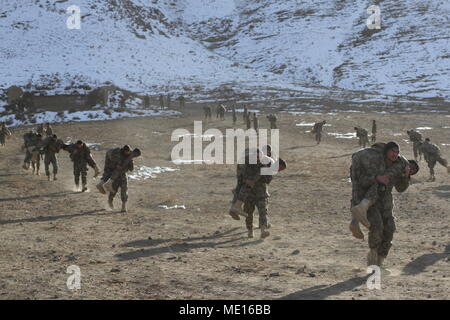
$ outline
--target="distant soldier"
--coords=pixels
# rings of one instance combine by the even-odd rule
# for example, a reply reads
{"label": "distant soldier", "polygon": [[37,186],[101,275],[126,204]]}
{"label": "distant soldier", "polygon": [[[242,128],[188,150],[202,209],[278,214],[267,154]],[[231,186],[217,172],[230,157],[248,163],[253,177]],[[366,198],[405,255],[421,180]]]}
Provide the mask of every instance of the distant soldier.
{"label": "distant soldier", "polygon": [[24,134],[23,137],[24,143],[22,147],[22,150],[24,150],[26,154],[24,159],[23,168],[27,171],[30,167],[32,156],[32,151],[36,145],[40,144],[39,140],[38,139],[38,134],[36,133],[32,130],[30,130],[30,131]]}
{"label": "distant soldier", "polygon": [[182,95],[177,99],[179,100],[180,108],[180,109],[184,109],[185,107],[185,99],[183,95]]}
{"label": "distant soldier", "polygon": [[434,168],[437,162],[438,162],[447,169],[447,172],[450,173],[450,168],[446,159],[442,158],[440,148],[435,144],[431,143],[430,138],[426,138],[423,143],[419,143],[418,148],[423,151],[425,160],[427,163],[430,170],[430,177],[429,181],[435,181],[435,175]]}
{"label": "distant soldier", "polygon": [[246,125],[247,129],[251,129],[251,122],[250,113],[248,113],[246,117]]}
{"label": "distant soldier", "polygon": [[236,111],[236,109],[234,105],[232,108],[232,115],[233,125],[235,125],[237,120]]}
{"label": "distant soldier", "polygon": [[167,108],[170,109],[171,105],[171,95],[169,94],[167,94]]}
{"label": "distant soldier", "polygon": [[321,140],[323,127],[326,123],[325,119],[324,121],[316,123],[314,125],[311,132],[314,134],[315,134],[315,139],[318,145],[319,143],[320,145]]}
{"label": "distant soldier", "polygon": [[57,154],[64,145],[62,141],[57,139],[57,137],[54,133],[53,135],[46,138],[42,141],[42,148],[44,152],[44,160],[45,170],[48,181],[50,181],[50,172],[49,167],[52,163],[53,171],[53,181],[57,180],[58,166]]}
{"label": "distant soldier", "polygon": [[243,119],[244,123],[247,123],[248,115],[248,110],[247,106],[244,106]]}
{"label": "distant soldier", "polygon": [[34,146],[30,147],[31,156],[31,160],[32,174],[40,175],[40,162],[42,159],[42,155],[43,151],[40,149],[42,142],[42,135],[38,133],[36,136],[36,143]]}
{"label": "distant soldier", "polygon": [[356,130],[356,135],[359,139],[359,146],[365,148],[369,143],[368,133],[366,129],[358,127],[354,127],[355,132]]}
{"label": "distant soldier", "polygon": [[418,155],[419,157],[420,161],[422,157],[422,153],[421,150],[418,146],[421,144],[422,140],[422,135],[418,132],[413,129],[412,129],[408,131],[407,132],[407,133],[411,142],[413,142],[413,152],[415,160],[417,160]]}
{"label": "distant soldier", "polygon": [[63,147],[64,150],[69,152],[73,164],[74,182],[75,180],[76,189],[79,190],[79,184],[80,176],[81,174],[82,186],[81,192],[85,192],[87,189],[87,172],[88,170],[87,165],[93,168],[95,172],[94,177],[98,176],[100,172],[91,154],[89,147],[87,147],[85,143],[79,140],[75,144],[65,145]]}
{"label": "distant soldier", "polygon": [[49,137],[53,135],[53,130],[50,124],[48,123],[46,123],[45,126],[44,131],[46,136]]}
{"label": "distant soldier", "polygon": [[217,113],[218,111],[218,116],[219,116],[221,120],[225,120],[226,107],[222,104],[218,106],[218,108]]}
{"label": "distant soldier", "polygon": [[258,132],[258,128],[259,126],[258,124],[258,120],[256,112],[254,112],[253,115],[253,123],[255,131]]}
{"label": "distant soldier", "polygon": [[371,142],[374,143],[376,142],[377,128],[376,120],[373,120],[372,123],[372,131]]}
{"label": "distant soldier", "polygon": [[277,129],[277,117],[273,114],[269,114],[267,117],[267,118],[270,123],[270,129]]}
{"label": "distant soldier", "polygon": [[1,146],[5,146],[6,139],[10,137],[11,135],[11,133],[9,129],[7,128],[5,123],[1,123],[0,130],[0,144]]}
{"label": "distant soldier", "polygon": [[[122,207],[121,212],[127,212],[128,188],[128,181],[127,172],[131,172],[134,168],[133,156],[130,146],[126,145],[124,147],[111,149],[106,153],[104,171],[101,181],[106,182],[110,179],[112,179],[112,192],[109,192],[108,199],[109,208],[114,209],[113,200],[118,191],[119,187],[121,190],[121,195]],[[140,151],[136,149],[132,152],[139,151],[140,156]]]}
{"label": "distant soldier", "polygon": [[161,94],[159,97],[160,108],[163,109],[164,109],[164,96]]}
{"label": "distant soldier", "polygon": [[206,121],[209,117],[210,120],[212,118],[212,114],[211,107],[209,106],[205,106],[203,107],[205,118]]}
{"label": "distant soldier", "polygon": [[37,133],[42,135],[43,136],[45,132],[44,127],[45,126],[41,123],[42,124],[38,124],[37,129],[36,133],[37,131]]}

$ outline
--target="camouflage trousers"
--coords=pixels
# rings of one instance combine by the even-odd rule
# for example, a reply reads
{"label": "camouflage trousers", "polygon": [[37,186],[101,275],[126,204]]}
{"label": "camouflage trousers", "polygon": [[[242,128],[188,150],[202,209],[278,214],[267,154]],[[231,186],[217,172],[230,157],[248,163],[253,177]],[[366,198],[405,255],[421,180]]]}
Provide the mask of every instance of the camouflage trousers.
{"label": "camouflage trousers", "polygon": [[367,217],[370,223],[370,227],[368,237],[368,244],[371,249],[376,248],[378,252],[378,255],[386,257],[387,256],[392,245],[393,236],[396,229],[393,213],[393,203],[392,194],[385,194],[372,206],[368,209]]}
{"label": "camouflage trousers", "polygon": [[439,155],[428,155],[427,159],[426,159],[428,166],[430,170],[430,174],[433,175],[434,175],[434,168],[436,164],[436,162],[439,162],[442,166],[447,167],[448,163],[446,159],[444,159]]}
{"label": "camouflage trousers", "polygon": [[32,155],[30,161],[31,159],[31,164],[33,171],[38,172],[40,171],[40,155],[39,151],[34,151],[30,154]]}
{"label": "camouflage trousers", "polygon": [[88,169],[87,167],[87,163],[82,163],[74,162],[73,165],[73,169],[75,184],[78,185],[79,185],[80,177],[81,175],[82,184],[84,187],[87,183],[87,173]]}
{"label": "camouflage trousers", "polygon": [[365,148],[367,147],[365,146],[370,144],[368,137],[369,136],[360,136],[359,139],[359,146]]}
{"label": "camouflage trousers", "polygon": [[0,145],[4,146],[6,141],[6,136],[2,135],[0,135]]}
{"label": "camouflage trousers", "polygon": [[246,225],[247,229],[253,229],[253,214],[256,208],[258,209],[259,219],[259,223],[260,227],[268,227],[268,198],[248,198],[244,203],[243,211],[248,215],[246,218]]}
{"label": "camouflage trousers", "polygon": [[51,163],[53,167],[53,174],[57,174],[58,170],[58,163],[57,158],[55,153],[45,153],[44,159],[45,171],[47,176],[50,176],[50,172],[49,167]]}
{"label": "camouflage trousers", "polygon": [[315,135],[315,141],[319,144],[321,141],[322,134],[321,132],[317,132]]}
{"label": "camouflage trousers", "polygon": [[115,192],[109,193],[109,200],[112,201],[117,193],[119,188],[121,189],[121,201],[125,203],[128,199],[128,185],[127,176],[121,175],[120,176],[115,179],[114,179],[112,187],[113,187],[114,191]]}

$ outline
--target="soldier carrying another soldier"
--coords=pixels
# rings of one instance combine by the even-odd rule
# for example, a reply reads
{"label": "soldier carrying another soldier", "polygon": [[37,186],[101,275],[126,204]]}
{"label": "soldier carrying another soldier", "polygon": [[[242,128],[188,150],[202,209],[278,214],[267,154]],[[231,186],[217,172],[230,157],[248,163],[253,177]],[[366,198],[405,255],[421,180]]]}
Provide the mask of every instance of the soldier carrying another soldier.
{"label": "soldier carrying another soldier", "polygon": [[50,181],[50,174],[49,165],[52,164],[53,170],[53,180],[57,180],[58,167],[58,163],[57,154],[64,145],[62,141],[57,139],[57,135],[53,133],[53,135],[46,138],[42,141],[41,146],[44,152],[44,160],[45,170],[47,177],[48,181]]}
{"label": "soldier carrying another soldier", "polygon": [[318,145],[319,143],[320,145],[321,140],[323,127],[326,123],[325,119],[324,121],[316,123],[314,125],[312,129],[311,133],[315,134],[315,139]]}
{"label": "soldier carrying another soldier", "polygon": [[437,162],[446,168],[448,173],[450,173],[450,168],[446,159],[442,158],[440,148],[435,144],[431,143],[430,138],[426,138],[424,143],[420,142],[418,144],[417,149],[422,151],[424,155],[425,161],[427,162],[430,172],[430,176],[429,181],[435,181],[435,173],[434,168]]}
{"label": "soldier carrying another soldier", "polygon": [[355,132],[356,130],[356,135],[359,139],[359,146],[365,148],[369,143],[368,133],[366,129],[359,127],[354,127]]}
{"label": "soldier carrying another soldier", "polygon": [[7,128],[5,123],[3,122],[0,127],[0,144],[1,146],[5,146],[6,139],[10,137],[11,135],[11,133],[9,129]]}

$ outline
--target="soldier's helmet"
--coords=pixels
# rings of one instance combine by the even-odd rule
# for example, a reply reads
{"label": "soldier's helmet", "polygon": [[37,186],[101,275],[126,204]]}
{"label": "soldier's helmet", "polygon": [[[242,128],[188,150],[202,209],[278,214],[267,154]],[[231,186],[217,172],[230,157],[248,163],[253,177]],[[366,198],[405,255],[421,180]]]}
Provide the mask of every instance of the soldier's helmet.
{"label": "soldier's helmet", "polygon": [[425,140],[425,141],[430,142],[431,141],[429,137],[428,136]]}
{"label": "soldier's helmet", "polygon": [[122,147],[122,151],[131,151],[131,147],[128,145],[126,145]]}

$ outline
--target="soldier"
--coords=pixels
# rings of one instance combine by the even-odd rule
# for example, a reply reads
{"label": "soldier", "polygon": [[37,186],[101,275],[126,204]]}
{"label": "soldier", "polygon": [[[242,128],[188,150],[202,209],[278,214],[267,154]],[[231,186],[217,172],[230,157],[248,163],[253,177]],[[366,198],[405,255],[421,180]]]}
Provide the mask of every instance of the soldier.
{"label": "soldier", "polygon": [[53,135],[53,130],[49,123],[45,123],[45,127],[44,130],[46,137],[49,137]]}
{"label": "soldier", "polygon": [[57,139],[57,137],[54,133],[53,135],[46,138],[42,142],[41,146],[44,152],[44,160],[45,170],[48,181],[50,181],[50,174],[49,165],[52,164],[53,170],[53,181],[57,180],[58,166],[57,154],[64,145],[62,141]]}
{"label": "soldier", "polygon": [[277,119],[277,117],[273,114],[269,114],[267,117],[267,118],[270,123],[270,129],[277,129],[277,123],[276,125]]}
{"label": "soldier", "polygon": [[358,127],[354,127],[355,131],[356,131],[356,135],[359,139],[359,146],[365,148],[368,143],[369,145],[369,142],[368,133],[366,129]]}
{"label": "soldier", "polygon": [[221,104],[218,108],[219,108],[219,115],[221,120],[225,120],[226,108],[225,106]]}
{"label": "soldier", "polygon": [[435,181],[435,175],[434,168],[437,162],[438,162],[447,169],[447,172],[450,173],[450,168],[446,159],[442,158],[440,148],[435,144],[431,143],[430,138],[426,138],[424,143],[418,143],[418,150],[422,150],[424,155],[425,160],[427,163],[430,170],[430,176],[429,181]]}
{"label": "soldier", "polygon": [[147,95],[145,95],[143,100],[144,104],[144,108],[149,108],[150,106],[150,97]]}
{"label": "soldier", "polygon": [[[259,223],[261,231],[260,237],[263,239],[270,235],[269,231],[266,230],[270,228],[267,217],[268,212],[267,207],[269,195],[267,188],[267,185],[271,182],[273,175],[261,175],[261,169],[264,165],[260,162],[260,157],[264,155],[258,150],[256,150],[256,164],[249,163],[249,156],[251,151],[246,150],[246,155],[245,164],[241,165],[238,165],[237,171],[238,185],[234,192],[235,196],[233,200],[233,204],[230,210],[230,215],[236,220],[241,220],[237,214],[241,211],[242,202],[244,206],[243,215],[246,215],[246,225],[248,232],[248,237],[253,239],[253,214],[255,207],[258,209],[259,217]],[[280,159],[279,171],[285,170],[286,166],[285,162]],[[270,159],[269,165],[274,163],[273,159]]]}
{"label": "soldier", "polygon": [[106,153],[104,171],[101,181],[106,182],[114,175],[114,180],[112,186],[113,192],[110,192],[108,198],[108,203],[110,208],[114,210],[113,200],[118,191],[119,187],[121,190],[121,195],[122,207],[121,212],[127,212],[128,189],[127,172],[131,172],[134,168],[134,164],[131,155],[131,150],[130,146],[126,145],[124,147],[120,148],[111,149]]}
{"label": "soldier", "polygon": [[167,94],[167,108],[170,109],[171,105],[171,94]]}
{"label": "soldier", "polygon": [[41,123],[42,124],[38,124],[37,129],[37,131],[36,132],[42,136],[43,136],[45,132],[44,127],[45,126]]}
{"label": "soldier", "polygon": [[232,108],[232,115],[233,125],[235,125],[237,120],[236,111],[236,109],[234,105]]}
{"label": "soldier", "polygon": [[373,120],[372,123],[372,131],[371,142],[374,143],[376,142],[377,128],[376,120]]}
{"label": "soldier", "polygon": [[31,157],[32,174],[40,175],[40,162],[42,159],[42,155],[43,151],[41,151],[42,137],[41,133],[36,135],[35,145],[30,147]]}
{"label": "soldier", "polygon": [[179,100],[180,108],[180,109],[184,109],[185,107],[185,99],[183,95],[182,95],[177,99]]}
{"label": "soldier", "polygon": [[248,113],[246,117],[246,124],[247,130],[250,129],[251,129],[251,121],[250,117],[251,113]]}
{"label": "soldier", "polygon": [[248,114],[248,110],[247,106],[244,106],[243,119],[244,123],[247,123]]}
{"label": "soldier", "polygon": [[87,165],[91,166],[95,170],[94,178],[98,176],[100,172],[93,158],[89,148],[85,143],[79,140],[75,144],[65,145],[63,147],[64,150],[69,152],[71,161],[73,162],[73,170],[76,190],[79,190],[79,184],[80,176],[81,174],[82,186],[81,192],[87,191],[87,172],[88,170]]}
{"label": "soldier", "polygon": [[160,109],[164,109],[164,97],[161,93],[159,97]]}
{"label": "soldier", "polygon": [[422,135],[418,132],[413,129],[412,129],[408,131],[407,132],[407,133],[411,142],[413,142],[413,151],[415,160],[417,160],[418,155],[419,157],[420,161],[422,157],[422,153],[420,148],[419,150],[419,145],[422,141]]}
{"label": "soldier", "polygon": [[5,146],[6,139],[10,137],[11,135],[11,133],[9,129],[7,128],[5,123],[3,122],[0,127],[0,144],[1,146]]}
{"label": "soldier", "polygon": [[256,112],[254,112],[253,115],[253,123],[255,131],[258,132],[258,120]]}
{"label": "soldier", "polygon": [[26,170],[28,170],[29,169],[32,157],[32,149],[39,143],[37,135],[33,130],[30,130],[30,131],[24,134],[23,137],[24,143],[21,150],[25,150],[26,153],[23,165],[22,167]]}
{"label": "soldier", "polygon": [[[367,206],[367,217],[369,228],[368,242],[370,250],[367,259],[367,264],[381,266],[390,249],[394,233],[396,229],[393,214],[393,205],[392,190],[394,186],[398,192],[403,192],[408,188],[411,171],[410,166],[406,165],[404,172],[400,174],[398,173],[393,177],[383,174],[393,166],[404,160],[399,159],[399,146],[394,142],[390,142],[386,144],[378,143],[369,148],[358,151],[352,155],[351,175],[352,185],[352,208],[360,204],[367,194],[375,182],[380,183],[385,185],[384,191],[378,192],[376,203]],[[358,219],[363,223],[362,217],[357,215],[353,218],[350,228],[355,236],[362,238],[357,234],[363,234],[359,228]]]}
{"label": "soldier", "polygon": [[212,114],[211,107],[209,106],[204,106],[203,108],[204,110],[205,120],[209,119],[207,118],[211,119],[212,118]]}
{"label": "soldier", "polygon": [[315,139],[318,145],[319,143],[320,145],[321,140],[323,127],[326,123],[325,119],[324,121],[316,123],[314,125],[311,132],[315,134]]}

